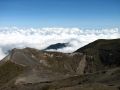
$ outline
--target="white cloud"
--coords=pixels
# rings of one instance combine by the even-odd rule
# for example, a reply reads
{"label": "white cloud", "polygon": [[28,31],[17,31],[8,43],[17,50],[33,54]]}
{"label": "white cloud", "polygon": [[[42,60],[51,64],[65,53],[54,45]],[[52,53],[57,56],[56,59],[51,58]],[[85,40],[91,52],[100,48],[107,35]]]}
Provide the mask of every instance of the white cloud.
{"label": "white cloud", "polygon": [[97,39],[111,39],[120,38],[120,33],[119,28],[104,29],[98,30],[84,30],[77,28],[35,28],[24,28],[10,27],[6,27],[4,28],[0,28],[0,59],[2,59],[4,57],[8,50],[10,50],[14,48],[19,48],[30,47],[40,49],[40,50],[43,49],[52,44],[59,43],[64,43],[69,42],[70,44],[71,45],[67,47],[62,49],[57,50],[57,51],[66,52],[72,52],[81,47]]}
{"label": "white cloud", "polygon": [[4,58],[6,55],[7,54],[3,53],[3,52],[0,47],[0,59]]}

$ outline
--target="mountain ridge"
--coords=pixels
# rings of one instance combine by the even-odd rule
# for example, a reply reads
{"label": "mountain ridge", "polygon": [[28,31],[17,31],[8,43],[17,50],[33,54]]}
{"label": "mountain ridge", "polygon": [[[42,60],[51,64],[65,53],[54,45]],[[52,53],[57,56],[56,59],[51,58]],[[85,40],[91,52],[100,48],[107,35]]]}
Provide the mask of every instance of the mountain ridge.
{"label": "mountain ridge", "polygon": [[120,73],[120,63],[119,65],[120,58],[119,60],[120,54],[119,50],[120,39],[110,40],[105,40],[101,39],[93,42],[79,49],[72,53],[51,52],[49,51],[41,51],[33,48],[15,49],[11,50],[9,55],[7,55],[4,59],[0,61],[0,77],[1,75],[0,84],[0,90],[52,90],[120,90],[120,81],[119,77]]}

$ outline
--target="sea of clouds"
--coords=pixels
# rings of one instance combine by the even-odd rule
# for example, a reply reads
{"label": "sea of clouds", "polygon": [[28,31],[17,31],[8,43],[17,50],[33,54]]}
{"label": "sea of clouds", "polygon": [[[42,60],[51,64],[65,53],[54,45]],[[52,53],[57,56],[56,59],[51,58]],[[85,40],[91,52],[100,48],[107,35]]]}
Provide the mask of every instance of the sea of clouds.
{"label": "sea of clouds", "polygon": [[70,44],[66,47],[61,49],[56,50],[58,51],[67,53],[72,52],[85,45],[95,40],[100,39],[113,39],[120,38],[120,29],[118,28],[100,29],[89,29],[71,28],[26,28],[8,27],[3,27],[5,28],[0,28],[0,59],[4,58],[8,53],[8,51],[14,48],[21,48],[30,47],[35,48],[40,50],[44,49],[50,45],[52,44],[61,43],[68,43]]}

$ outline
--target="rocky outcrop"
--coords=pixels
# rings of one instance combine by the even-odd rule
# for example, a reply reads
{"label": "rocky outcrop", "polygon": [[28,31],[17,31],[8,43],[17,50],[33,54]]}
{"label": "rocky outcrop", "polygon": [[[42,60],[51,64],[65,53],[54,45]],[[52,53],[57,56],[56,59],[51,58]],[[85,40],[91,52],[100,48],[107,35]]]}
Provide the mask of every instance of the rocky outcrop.
{"label": "rocky outcrop", "polygon": [[[74,52],[78,52],[83,53],[85,54],[92,57],[91,62],[93,63],[88,62],[93,65],[90,66],[92,71],[96,71],[101,70],[107,68],[112,68],[120,66],[120,39],[107,40],[101,39],[99,40],[97,40],[79,49]],[[90,61],[90,58],[89,59]]]}
{"label": "rocky outcrop", "polygon": [[120,57],[119,46],[119,40],[112,40],[108,41],[104,40],[98,40],[84,47],[77,50],[76,52],[72,53],[49,52],[45,51],[40,51],[36,49],[31,48],[17,49],[13,49],[10,53],[10,54],[5,57],[1,62],[0,60],[0,90],[119,90],[120,88],[120,78],[119,80],[120,72],[120,67],[119,62],[120,60],[119,55]]}
{"label": "rocky outcrop", "polygon": [[84,55],[80,62],[79,63],[79,64],[76,71],[77,71],[78,74],[83,75],[85,70],[86,65],[87,67],[86,55]]}
{"label": "rocky outcrop", "polygon": [[86,56],[80,53],[68,53],[52,52],[41,51],[31,48],[26,48],[24,49],[13,49],[8,56],[7,56],[1,61],[1,65],[5,65],[5,63],[10,62],[20,66],[24,68],[23,72],[16,76],[14,81],[14,85],[20,85],[32,83],[31,84],[37,83],[50,82],[52,82],[58,80],[59,80],[71,77],[72,76],[80,75],[84,74],[84,70],[86,65]]}

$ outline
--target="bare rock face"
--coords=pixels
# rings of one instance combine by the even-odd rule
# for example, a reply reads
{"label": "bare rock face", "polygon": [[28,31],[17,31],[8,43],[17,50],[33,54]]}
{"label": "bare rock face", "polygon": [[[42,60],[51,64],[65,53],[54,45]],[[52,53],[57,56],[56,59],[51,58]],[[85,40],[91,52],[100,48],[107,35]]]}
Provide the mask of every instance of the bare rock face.
{"label": "bare rock face", "polygon": [[33,66],[38,64],[37,60],[36,60],[33,58],[31,58],[33,57],[24,52],[20,50],[13,50],[11,57],[10,61],[11,60],[13,62],[22,66]]}
{"label": "bare rock face", "polygon": [[77,71],[77,73],[81,75],[84,74],[85,68],[87,64],[85,63],[87,63],[86,60],[86,55],[84,55],[80,62],[79,63],[79,64],[76,71]]}
{"label": "bare rock face", "polygon": [[51,52],[41,51],[31,48],[26,48],[24,49],[13,49],[9,55],[4,58],[1,62],[1,66],[8,62],[9,62],[22,67],[23,69],[23,70],[20,74],[16,76],[13,82],[14,85],[17,86],[25,84],[31,84],[38,83],[51,82],[60,80],[68,78],[72,76],[80,75],[84,74],[84,70],[86,65],[86,56],[80,53],[73,53],[67,54],[56,52]]}
{"label": "bare rock face", "polygon": [[[101,39],[100,42],[98,40],[96,45],[94,42],[89,45],[82,48],[73,53],[66,53],[54,52],[40,51],[36,49],[31,48],[17,49],[13,49],[8,56],[7,56],[1,61],[0,62],[0,90],[120,90],[120,77],[119,79],[120,74],[120,70],[119,61],[120,61],[119,56],[115,56],[120,54],[119,53],[119,46],[113,46],[116,44],[111,45],[110,40],[110,45],[105,42],[101,44]],[[107,46],[104,45],[110,46],[108,47],[106,52],[106,48],[102,48]],[[113,43],[120,41],[118,40]],[[111,59],[109,58],[112,57]]]}

